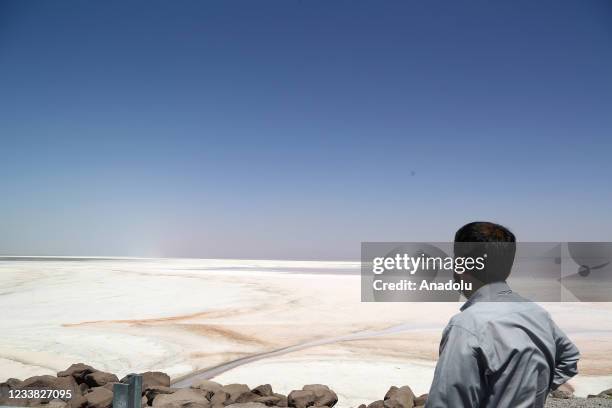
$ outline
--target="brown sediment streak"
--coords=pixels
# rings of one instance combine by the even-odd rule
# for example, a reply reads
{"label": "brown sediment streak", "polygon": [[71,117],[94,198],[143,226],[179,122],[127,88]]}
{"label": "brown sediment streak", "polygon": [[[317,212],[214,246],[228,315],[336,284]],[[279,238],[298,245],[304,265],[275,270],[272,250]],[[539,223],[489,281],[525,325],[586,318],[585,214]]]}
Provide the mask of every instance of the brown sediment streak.
{"label": "brown sediment streak", "polygon": [[[225,318],[240,315],[259,312],[271,307],[269,304],[260,304],[253,307],[247,308],[228,309],[199,312],[196,313],[164,317],[143,319],[121,319],[99,320],[87,321],[75,323],[66,323],[62,324],[62,327],[75,327],[88,325],[105,324],[125,324],[142,325],[182,321],[200,318],[214,319],[219,318]],[[286,302],[285,305],[294,305],[300,303],[295,299]]]}
{"label": "brown sediment streak", "polygon": [[255,337],[246,335],[219,325],[201,324],[176,324],[172,326],[175,327],[186,330],[193,333],[208,336],[216,336],[230,339],[237,342],[258,344],[262,345],[268,343]]}
{"label": "brown sediment streak", "polygon": [[158,318],[140,319],[125,319],[103,320],[87,321],[76,323],[67,323],[61,325],[64,327],[74,327],[87,325],[104,324],[143,324],[143,325],[160,323],[180,321],[198,318],[214,318],[227,317],[247,312],[245,310],[221,310],[217,311],[198,312],[191,314],[172,316]]}
{"label": "brown sediment streak", "polygon": [[227,317],[231,315],[244,313],[244,310],[226,310],[224,311],[201,312],[193,314],[174,316],[160,318],[142,319],[106,320],[80,322],[78,323],[63,324],[62,327],[75,327],[91,325],[118,324],[127,324],[133,326],[154,326],[159,325],[170,328],[171,327],[197,334],[209,337],[220,337],[231,340],[236,342],[263,345],[268,343],[258,338],[244,334],[221,325],[193,323],[178,323],[198,318],[212,318]]}

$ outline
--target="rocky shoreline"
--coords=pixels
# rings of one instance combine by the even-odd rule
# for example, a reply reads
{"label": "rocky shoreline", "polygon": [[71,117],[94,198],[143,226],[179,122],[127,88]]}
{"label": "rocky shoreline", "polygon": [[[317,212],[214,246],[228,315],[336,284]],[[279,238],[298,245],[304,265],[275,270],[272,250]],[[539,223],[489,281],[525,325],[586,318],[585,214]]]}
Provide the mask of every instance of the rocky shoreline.
{"label": "rocky shoreline", "polygon": [[[143,408],[266,408],[270,407],[289,408],[333,408],[338,402],[338,395],[327,386],[322,384],[314,384],[306,385],[285,395],[274,392],[270,384],[260,385],[251,389],[245,384],[232,384],[224,385],[208,380],[201,380],[193,384],[188,388],[171,388],[170,376],[162,372],[142,372],[143,382],[141,404]],[[127,377],[120,380],[115,374],[104,372],[81,363],[71,365],[67,370],[58,372],[56,376],[46,375],[32,377],[24,380],[10,379],[0,385],[0,406],[41,406],[49,408],[112,408],[114,384],[127,382]],[[584,398],[574,398],[571,388],[567,387],[551,393],[546,404],[548,408],[612,407],[612,389]],[[376,401],[363,403],[357,408],[419,408],[424,407],[428,394],[416,396],[408,385],[390,387],[386,394]],[[41,390],[48,391],[41,396]]]}

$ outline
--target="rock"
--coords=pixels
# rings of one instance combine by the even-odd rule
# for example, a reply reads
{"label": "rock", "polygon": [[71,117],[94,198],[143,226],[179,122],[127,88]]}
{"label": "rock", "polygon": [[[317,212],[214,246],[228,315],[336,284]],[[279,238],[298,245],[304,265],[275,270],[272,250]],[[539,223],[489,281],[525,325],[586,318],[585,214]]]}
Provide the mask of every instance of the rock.
{"label": "rock", "polygon": [[357,407],[360,408],[366,408],[368,407],[364,404],[361,404]]}
{"label": "rock", "polygon": [[103,385],[103,387],[111,391],[114,391],[114,384],[116,384],[121,383],[118,381],[116,382],[109,382]]}
{"label": "rock", "polygon": [[88,408],[108,408],[112,406],[113,392],[103,387],[97,387],[93,388],[84,396],[87,401]]}
{"label": "rock", "polygon": [[317,398],[313,390],[294,390],[289,393],[288,398],[288,406],[296,408],[306,408],[314,405]]}
{"label": "rock", "polygon": [[423,394],[418,397],[415,398],[414,401],[415,406],[424,405],[426,405],[425,404],[427,400],[428,394]]}
{"label": "rock", "polygon": [[227,403],[230,397],[229,394],[222,390],[218,390],[218,391],[213,393],[212,397],[208,398],[213,406],[222,406],[226,403]]}
{"label": "rock", "polygon": [[228,394],[229,394],[229,398],[227,400],[227,404],[231,404],[235,403],[242,394],[249,393],[250,395],[250,388],[245,384],[230,384],[222,387],[222,390]]}
{"label": "rock", "polygon": [[403,408],[400,402],[394,399],[387,399],[389,400],[384,400],[384,408]]}
{"label": "rock", "polygon": [[229,408],[229,407],[234,408],[267,408],[264,404],[253,402],[249,402],[247,403],[236,403],[226,406]]}
{"label": "rock", "polygon": [[263,384],[265,385],[260,385],[256,387],[252,390],[252,392],[260,396],[266,397],[268,396],[272,396],[273,392],[272,388],[270,384]]}
{"label": "rock", "polygon": [[14,378],[8,378],[5,383],[10,386],[13,387],[15,387],[21,383],[22,381],[18,379]]}
{"label": "rock", "polygon": [[287,396],[283,395],[284,394],[273,393],[272,397],[273,396],[279,398],[279,402],[276,403],[276,406],[281,407],[288,407],[288,400]]}
{"label": "rock", "polygon": [[603,391],[596,396],[596,397],[601,398],[612,398],[612,388]]}
{"label": "rock", "polygon": [[14,378],[10,378],[5,381],[6,382],[0,383],[0,399],[1,401],[3,397],[3,395],[8,396],[8,392],[12,389],[14,389],[22,382],[19,380]]}
{"label": "rock", "polygon": [[5,381],[6,382],[0,383],[0,387],[7,387],[7,389],[12,389],[14,388],[21,383],[21,380],[14,378],[10,378]]}
{"label": "rock", "polygon": [[155,397],[153,401],[153,407],[158,408],[210,408],[210,403],[203,394],[203,393],[197,390],[188,388],[184,388],[176,391],[176,392],[169,394],[160,394]]}
{"label": "rock", "polygon": [[[142,386],[143,394],[146,389],[156,386],[161,386],[170,387],[170,377],[166,373],[160,372],[152,372],[148,372],[140,373],[142,376]],[[128,382],[128,376],[126,376],[120,380],[123,384]]]}
{"label": "rock", "polygon": [[392,386],[385,395],[384,400],[384,408],[413,408],[415,404],[414,403],[415,396],[409,386],[403,386],[399,388],[394,386]]}
{"label": "rock", "polygon": [[146,405],[152,406],[154,400],[158,395],[163,394],[171,394],[179,390],[175,388],[166,387],[162,386],[155,386],[145,390],[143,399],[144,397],[146,400]]}
{"label": "rock", "polygon": [[77,395],[68,401],[68,408],[84,408],[87,404],[87,400],[84,395]]}
{"label": "rock", "polygon": [[57,399],[53,399],[47,404],[46,405],[47,408],[66,408],[68,404],[65,401]]}
{"label": "rock", "polygon": [[85,376],[94,372],[98,371],[98,370],[88,365],[81,363],[75,363],[77,364],[72,364],[69,368],[63,371],[58,372],[57,375],[59,377],[73,377],[79,385],[85,382]]}
{"label": "rock", "polygon": [[84,382],[87,386],[92,387],[96,387],[103,386],[108,383],[114,383],[120,381],[115,374],[105,372],[101,371],[96,371],[92,373],[86,374],[84,378]]}
{"label": "rock", "polygon": [[243,393],[236,399],[235,403],[241,403],[254,402],[256,398],[260,398],[260,396],[250,391],[249,392]]}
{"label": "rock", "polygon": [[[75,379],[71,377],[56,377],[48,375],[32,377],[18,383],[13,381],[11,387],[16,390],[32,390],[36,391],[45,390],[51,390],[66,391],[67,395],[60,399],[67,401],[72,398],[81,394]],[[49,396],[45,398],[11,399],[6,396],[0,396],[0,405],[29,406],[45,404],[49,403],[53,396]]]}
{"label": "rock", "polygon": [[254,402],[261,403],[266,405],[267,406],[277,406],[277,405],[281,400],[282,399],[276,396],[272,395],[270,396],[259,396],[252,401]]}
{"label": "rock", "polygon": [[371,403],[366,407],[368,408],[384,408],[384,401],[382,400],[378,400]]}
{"label": "rock", "polygon": [[218,391],[222,391],[223,386],[221,384],[214,381],[208,380],[201,380],[194,382],[191,386],[191,388],[198,389],[211,392],[214,393]]}
{"label": "rock", "polygon": [[160,372],[146,372],[142,373],[143,379],[143,391],[154,386],[159,386],[170,387],[170,377],[166,373]]}
{"label": "rock", "polygon": [[554,390],[550,393],[550,397],[560,399],[568,399],[573,397],[573,390],[566,388],[568,387],[561,388],[564,386],[561,386]]}
{"label": "rock", "polygon": [[391,386],[390,388],[385,395],[383,399],[384,400],[386,400],[397,394],[397,392],[399,389],[399,388],[395,386]]}
{"label": "rock", "polygon": [[574,389],[572,385],[568,383],[565,383],[560,385],[560,386],[550,393],[550,397],[560,399],[566,399],[573,398],[574,394]]}
{"label": "rock", "polygon": [[315,397],[315,401],[314,405],[318,407],[326,406],[330,408],[336,404],[338,400],[337,394],[328,387],[328,386],[320,384],[314,384],[310,385],[305,385],[302,389],[305,391],[310,391],[314,393]]}

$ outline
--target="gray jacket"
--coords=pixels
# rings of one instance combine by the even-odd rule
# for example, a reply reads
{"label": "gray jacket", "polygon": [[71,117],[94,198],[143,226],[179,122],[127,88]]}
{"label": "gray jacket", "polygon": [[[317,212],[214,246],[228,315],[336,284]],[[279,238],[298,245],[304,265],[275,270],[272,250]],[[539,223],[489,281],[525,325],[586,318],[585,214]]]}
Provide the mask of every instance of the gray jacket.
{"label": "gray jacket", "polygon": [[543,408],[548,393],[577,374],[578,349],[557,326],[543,308],[515,294],[505,282],[497,282],[479,288],[462,307],[461,312],[453,317],[443,332],[440,348],[440,353],[427,403],[425,408],[452,408],[475,407],[510,408]]}

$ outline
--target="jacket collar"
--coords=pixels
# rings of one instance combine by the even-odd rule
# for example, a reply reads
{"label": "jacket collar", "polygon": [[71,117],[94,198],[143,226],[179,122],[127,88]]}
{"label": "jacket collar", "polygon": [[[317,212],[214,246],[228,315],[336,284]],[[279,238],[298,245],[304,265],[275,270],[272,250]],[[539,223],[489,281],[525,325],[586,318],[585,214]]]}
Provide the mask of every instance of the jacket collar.
{"label": "jacket collar", "polygon": [[500,282],[496,282],[484,285],[475,292],[472,295],[461,307],[460,310],[462,311],[468,308],[474,304],[474,303],[486,301],[508,301],[502,297],[513,293],[512,291],[505,281]]}

